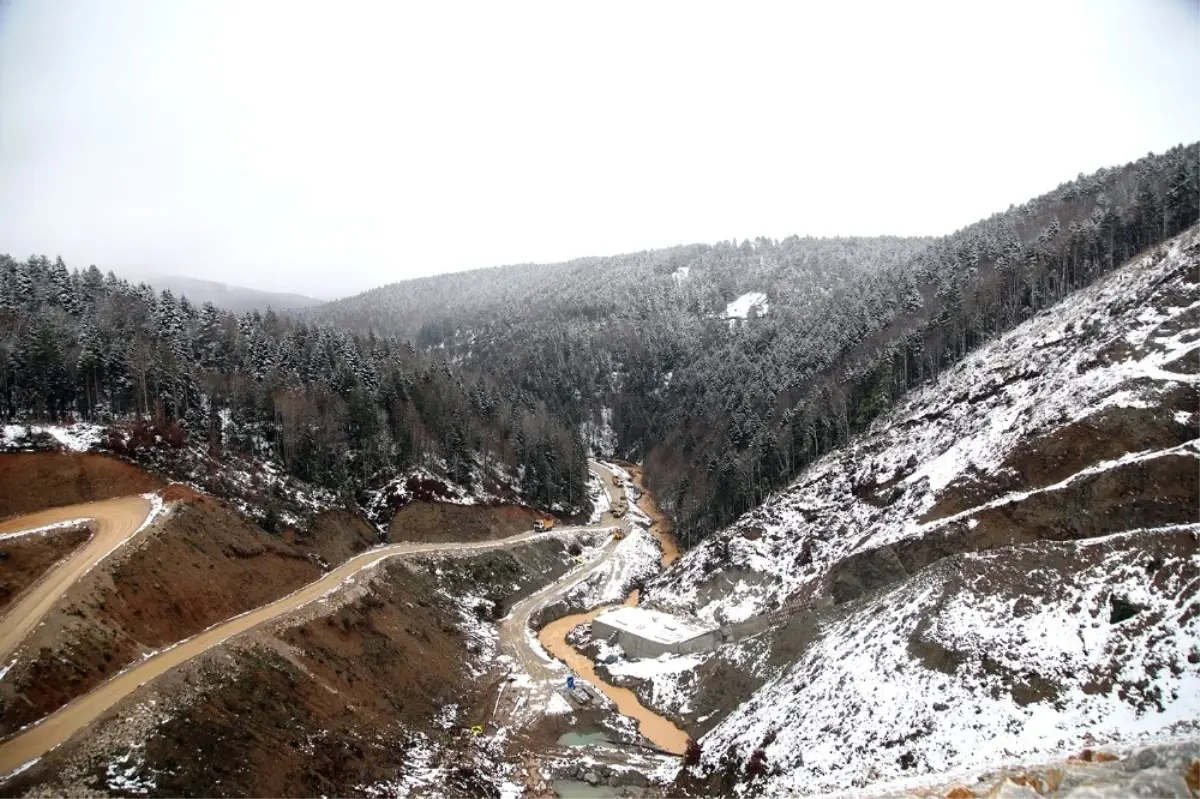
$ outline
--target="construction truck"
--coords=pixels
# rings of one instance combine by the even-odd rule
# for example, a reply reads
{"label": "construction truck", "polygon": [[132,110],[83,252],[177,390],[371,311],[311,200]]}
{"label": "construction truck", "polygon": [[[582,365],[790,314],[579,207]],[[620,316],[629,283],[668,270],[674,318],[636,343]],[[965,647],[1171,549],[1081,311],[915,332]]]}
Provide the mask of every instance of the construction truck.
{"label": "construction truck", "polygon": [[623,537],[623,533],[621,529],[617,528],[613,530],[612,535],[613,540],[621,540]]}
{"label": "construction truck", "polygon": [[555,520],[552,518],[547,518],[543,519],[539,519],[535,522],[534,527],[535,531],[543,532],[552,530],[555,524]]}
{"label": "construction truck", "polygon": [[612,515],[616,518],[620,518],[624,516],[628,509],[627,501],[625,497],[621,497],[612,509]]}
{"label": "construction truck", "polygon": [[621,476],[614,474],[612,477],[612,482],[614,486],[619,487],[623,487],[623,481]]}

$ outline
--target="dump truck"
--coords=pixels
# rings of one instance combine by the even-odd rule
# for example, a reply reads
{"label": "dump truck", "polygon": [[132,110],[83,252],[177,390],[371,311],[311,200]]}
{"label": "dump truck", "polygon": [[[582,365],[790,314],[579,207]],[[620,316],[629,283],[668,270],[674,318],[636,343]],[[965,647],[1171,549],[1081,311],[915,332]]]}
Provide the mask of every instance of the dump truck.
{"label": "dump truck", "polygon": [[628,509],[627,501],[623,496],[612,509],[612,515],[616,518],[620,518],[624,516]]}
{"label": "dump truck", "polygon": [[622,479],[619,475],[614,474],[612,477],[612,481],[613,485],[618,487],[622,487],[624,483]]}
{"label": "dump truck", "polygon": [[555,520],[551,518],[544,519],[539,519],[535,521],[534,528],[536,531],[541,532],[552,530],[555,524]]}

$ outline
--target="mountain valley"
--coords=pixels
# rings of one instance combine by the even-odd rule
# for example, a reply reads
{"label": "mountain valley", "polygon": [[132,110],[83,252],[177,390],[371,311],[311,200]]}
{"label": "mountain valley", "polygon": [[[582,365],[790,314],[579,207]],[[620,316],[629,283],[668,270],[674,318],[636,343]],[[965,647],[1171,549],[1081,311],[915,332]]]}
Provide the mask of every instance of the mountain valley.
{"label": "mountain valley", "polygon": [[320,306],[266,311],[219,307],[38,256],[0,259],[0,788],[2,796],[758,796],[1197,796],[1200,758],[1200,214],[1200,146],[1194,144],[1088,175],[945,237],[756,239],[412,280]]}

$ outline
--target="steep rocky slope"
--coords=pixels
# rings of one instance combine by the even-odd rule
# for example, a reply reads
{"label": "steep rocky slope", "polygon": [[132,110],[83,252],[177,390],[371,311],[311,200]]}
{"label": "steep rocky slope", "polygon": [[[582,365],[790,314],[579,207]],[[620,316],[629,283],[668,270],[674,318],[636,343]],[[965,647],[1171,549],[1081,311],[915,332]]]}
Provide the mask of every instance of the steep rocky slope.
{"label": "steep rocky slope", "polygon": [[[721,623],[737,622],[787,605],[798,609],[787,625],[701,658],[697,672],[662,667],[642,671],[644,697],[671,697],[668,709],[704,736],[701,784],[729,786],[753,777],[775,792],[815,792],[1077,751],[1093,742],[1126,743],[1200,735],[1200,561],[1198,541],[1197,350],[1200,345],[1200,233],[1194,228],[975,352],[936,383],[910,395],[849,446],[818,461],[791,486],[694,551],[643,593],[646,601]],[[737,673],[735,684],[716,687],[714,676]]]}

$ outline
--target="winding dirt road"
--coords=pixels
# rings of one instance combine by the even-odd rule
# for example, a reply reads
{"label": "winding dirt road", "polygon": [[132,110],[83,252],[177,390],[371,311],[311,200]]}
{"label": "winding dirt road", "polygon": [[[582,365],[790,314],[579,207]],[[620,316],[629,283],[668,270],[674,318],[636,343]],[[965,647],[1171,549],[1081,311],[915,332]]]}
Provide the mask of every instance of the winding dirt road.
{"label": "winding dirt road", "polygon": [[[561,689],[566,673],[578,674],[613,701],[618,712],[635,720],[642,735],[667,752],[682,755],[689,739],[685,733],[668,720],[643,705],[632,690],[611,685],[599,678],[591,661],[568,643],[565,638],[575,627],[589,622],[613,605],[604,605],[587,612],[568,615],[546,625],[536,636],[541,647],[558,660],[548,660],[531,641],[530,619],[543,607],[565,597],[571,590],[608,564],[618,542],[611,541],[599,557],[586,566],[516,604],[500,626],[500,650],[512,659],[513,664],[532,679],[516,683],[507,698],[504,714],[512,725],[518,727],[544,710],[552,694]],[[625,490],[612,485],[612,472],[593,461],[589,467],[601,480],[610,496],[610,507]],[[660,520],[656,533],[663,545],[662,567],[666,567],[678,556],[677,546],[670,536],[662,532],[663,524]],[[620,526],[628,534],[631,523],[605,515],[600,521],[601,526]],[[635,589],[624,604],[637,605],[638,593]],[[649,496],[643,492],[643,501]]]}
{"label": "winding dirt road", "polygon": [[143,496],[133,496],[56,508],[0,522],[0,535],[72,521],[88,523],[92,530],[92,537],[81,547],[53,567],[17,599],[0,618],[0,666],[5,664],[21,643],[50,610],[66,590],[108,554],[131,538],[148,518],[152,508],[151,500]]}
{"label": "winding dirt road", "polygon": [[[566,528],[540,533],[532,531],[497,540],[469,543],[400,543],[377,548],[357,555],[314,582],[282,598],[221,623],[130,666],[90,692],[0,742],[0,780],[64,742],[144,684],[175,667],[243,633],[327,597],[349,578],[391,557],[435,553],[483,551],[509,547],[541,539],[575,535],[620,526],[628,532],[630,525],[606,513],[596,525]],[[137,496],[54,509],[0,523],[0,533],[79,519],[94,519],[94,537],[30,589],[6,614],[0,637],[0,651],[6,659],[61,596],[81,576],[145,525],[154,506],[147,497]],[[522,707],[539,707],[534,694],[548,694],[558,686],[564,666],[541,655],[527,637],[532,612],[558,598],[606,565],[618,543],[614,539],[603,548],[600,558],[517,604],[501,626],[501,647],[533,680],[527,695],[513,706],[514,715]],[[624,491],[611,485],[612,474],[596,463],[590,469],[600,478],[613,504]],[[655,724],[655,718],[637,717],[642,724]]]}
{"label": "winding dirt road", "polygon": [[[560,537],[594,531],[589,527],[576,527],[541,533],[531,531],[502,539],[472,543],[401,543],[378,548],[359,554],[313,583],[275,601],[221,623],[130,666],[92,691],[0,742],[0,779],[62,743],[142,685],[175,667],[242,633],[321,599],[335,590],[348,578],[390,557],[441,552],[482,551],[512,546],[546,538]],[[59,509],[69,514],[65,518],[79,518],[89,506],[81,506]],[[145,519],[149,507],[146,503],[133,529]],[[46,592],[51,606],[56,595]],[[60,592],[69,584],[59,580]]]}

